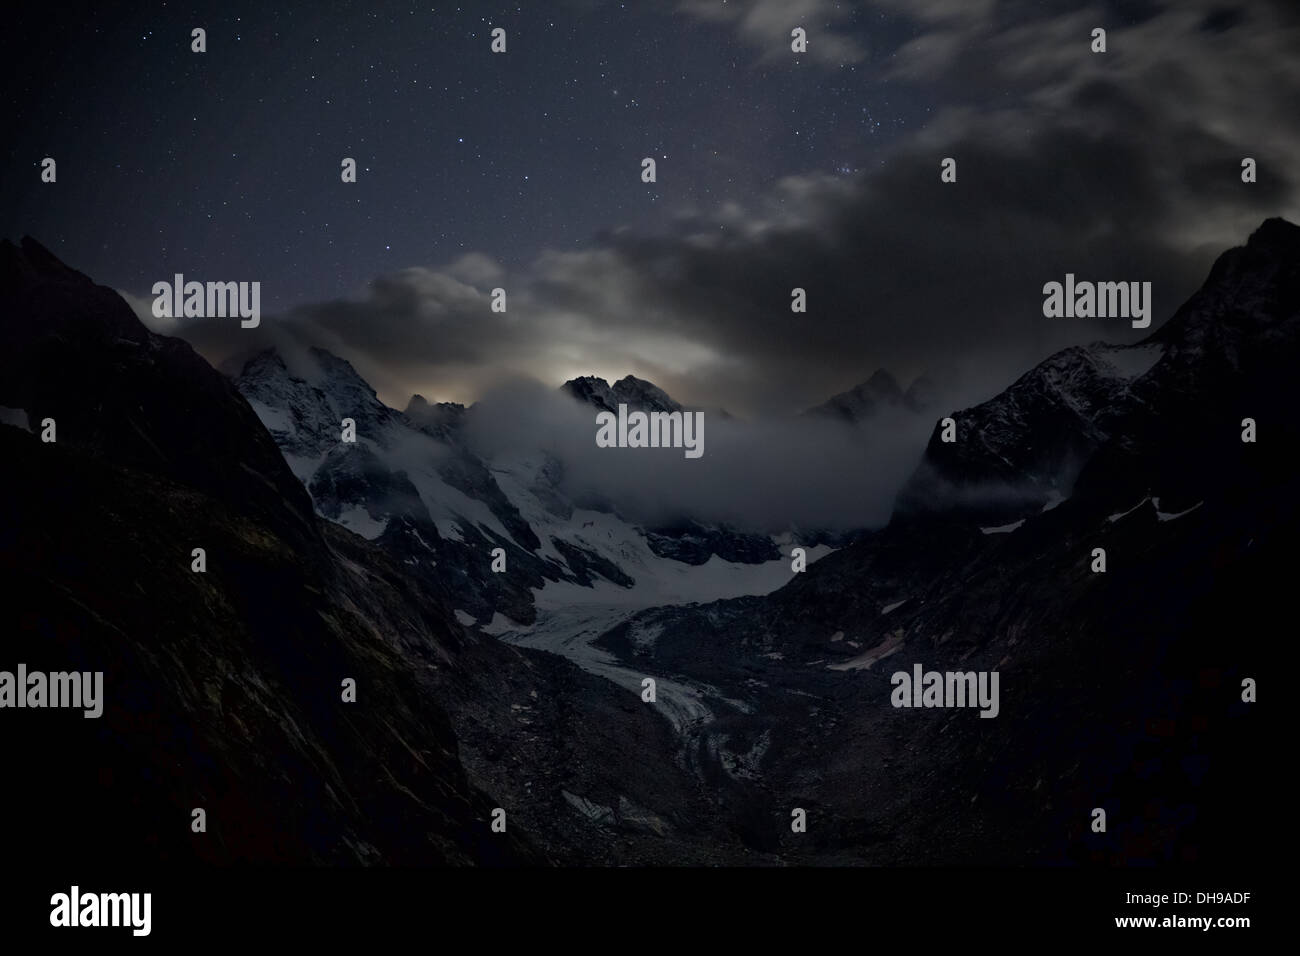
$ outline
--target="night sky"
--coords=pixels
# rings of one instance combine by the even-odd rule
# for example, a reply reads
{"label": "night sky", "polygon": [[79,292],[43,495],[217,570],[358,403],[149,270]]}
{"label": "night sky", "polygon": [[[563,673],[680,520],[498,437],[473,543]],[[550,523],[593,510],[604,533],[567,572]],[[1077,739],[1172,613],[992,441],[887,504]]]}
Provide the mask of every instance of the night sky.
{"label": "night sky", "polygon": [[[833,64],[791,55],[769,64],[728,25],[655,14],[653,4],[355,5],[321,13],[255,4],[205,8],[181,4],[43,25],[44,60],[68,68],[29,74],[13,104],[19,141],[42,153],[20,158],[35,172],[44,154],[62,161],[58,200],[26,188],[5,204],[6,222],[26,223],[101,281],[134,289],[150,284],[159,268],[269,278],[266,307],[279,308],[350,291],[379,274],[409,265],[438,263],[481,249],[508,267],[525,264],[544,247],[571,248],[616,225],[662,226],[677,211],[733,200],[747,201],[782,175],[819,171],[843,176],[877,159],[878,144],[923,119],[930,106],[878,79],[855,41]],[[847,12],[834,20],[856,35],[880,31],[894,47],[913,32],[898,15]],[[641,184],[639,161],[648,155],[663,165],[663,184]],[[356,188],[340,183],[339,162],[346,155],[359,160]],[[208,30],[208,53],[190,52],[190,29],[199,24]],[[507,54],[489,52],[492,26],[508,30]],[[92,236],[85,226],[88,206],[102,224]],[[21,176],[19,156],[5,175]]]}
{"label": "night sky", "polygon": [[[7,78],[0,220],[9,239],[30,233],[72,266],[125,293],[146,314],[151,284],[179,272],[199,280],[260,280],[264,318],[258,331],[214,320],[162,325],[216,360],[266,343],[326,346],[352,360],[394,405],[418,390],[433,399],[473,400],[502,376],[643,375],[684,399],[752,411],[795,409],[862,380],[883,364],[905,380],[924,371],[992,383],[1071,341],[1135,339],[1124,323],[1052,322],[1041,315],[1041,285],[1068,272],[1154,281],[1158,324],[1194,289],[1219,250],[1242,242],[1266,215],[1298,216],[1300,30],[1295,3],[1054,3],[924,0],[852,4],[815,0],[649,3],[585,2],[429,5],[132,4],[128,13],[31,5],[3,39]],[[500,284],[512,298],[506,316],[489,313],[487,291]],[[789,313],[791,287],[808,288],[809,315]],[[1240,157],[1259,160],[1259,183],[1240,183]],[[958,183],[940,184],[939,160],[958,158]],[[1088,50],[1094,26],[1109,30],[1107,54]],[[42,157],[58,160],[58,183],[40,183]],[[790,29],[808,30],[808,53],[790,52]],[[658,183],[639,181],[643,156],[657,159]],[[340,182],[341,158],[357,159],[358,183]],[[491,53],[489,30],[507,29],[508,52]],[[190,29],[207,29],[207,53],[190,52]]]}

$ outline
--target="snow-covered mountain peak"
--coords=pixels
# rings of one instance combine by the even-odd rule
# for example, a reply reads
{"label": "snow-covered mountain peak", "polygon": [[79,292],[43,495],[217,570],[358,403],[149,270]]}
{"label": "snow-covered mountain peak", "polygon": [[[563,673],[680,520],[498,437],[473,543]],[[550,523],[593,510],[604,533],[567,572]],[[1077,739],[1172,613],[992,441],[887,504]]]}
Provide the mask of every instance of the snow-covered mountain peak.
{"label": "snow-covered mountain peak", "polygon": [[359,441],[383,444],[387,432],[397,420],[397,414],[382,403],[374,391],[348,362],[318,347],[290,357],[276,349],[265,349],[245,359],[236,360],[223,366],[281,448],[294,471],[304,480],[324,455],[338,444],[344,418],[355,422]]}
{"label": "snow-covered mountain peak", "polygon": [[582,376],[564,383],[561,389],[571,396],[602,411],[617,411],[618,404],[625,404],[634,410],[671,412],[683,410],[683,406],[651,382],[628,375],[610,385],[602,378],[594,376]]}

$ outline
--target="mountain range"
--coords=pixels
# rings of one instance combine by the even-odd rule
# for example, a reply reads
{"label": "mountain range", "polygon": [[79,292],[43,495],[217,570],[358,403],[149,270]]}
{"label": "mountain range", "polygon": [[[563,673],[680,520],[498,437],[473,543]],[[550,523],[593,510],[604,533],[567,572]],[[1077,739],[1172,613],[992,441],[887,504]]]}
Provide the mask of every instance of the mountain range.
{"label": "mountain range", "polygon": [[[886,524],[838,536],[743,527],[699,513],[646,522],[632,504],[592,494],[561,449],[482,442],[484,409],[412,398],[404,411],[387,407],[347,361],[318,348],[298,355],[265,350],[214,369],[182,341],[148,332],[119,295],[64,265],[34,240],[0,244],[0,427],[6,465],[0,548],[11,593],[5,657],[33,668],[104,670],[107,704],[98,722],[31,711],[6,716],[7,751],[30,785],[4,793],[10,819],[26,820],[16,850],[206,862],[609,864],[1185,863],[1235,859],[1263,836],[1244,785],[1266,761],[1255,705],[1242,701],[1241,682],[1263,674],[1285,604],[1297,514],[1296,362],[1300,345],[1300,228],[1275,218],[1218,259],[1201,289],[1141,343],[1079,346],[1052,355],[985,403],[944,413],[925,376],[905,390],[885,371],[805,414],[857,425],[883,413],[932,418],[935,427]],[[1000,672],[1001,714],[891,707],[891,672],[913,666]],[[661,388],[630,377],[573,379],[559,393],[575,409],[682,410]],[[208,833],[190,831],[192,808],[207,809]],[[808,832],[791,832],[792,807],[807,811]],[[505,835],[488,827],[496,807],[511,820]],[[1098,806],[1111,820],[1105,834],[1088,827]],[[792,569],[792,548],[807,548],[807,570]],[[346,678],[357,681],[356,703],[339,698]],[[192,549],[205,549],[207,571],[192,571]],[[44,419],[56,421],[57,442],[40,440]],[[642,701],[644,678],[656,680],[657,701]],[[957,441],[944,441],[941,417],[954,419]]]}

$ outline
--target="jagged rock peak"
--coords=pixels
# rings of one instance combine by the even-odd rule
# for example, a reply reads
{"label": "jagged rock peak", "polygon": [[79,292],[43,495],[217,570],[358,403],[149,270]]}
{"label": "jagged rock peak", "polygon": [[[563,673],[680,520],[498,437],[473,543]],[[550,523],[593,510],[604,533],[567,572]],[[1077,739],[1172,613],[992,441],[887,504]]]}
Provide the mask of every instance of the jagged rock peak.
{"label": "jagged rock peak", "polygon": [[594,376],[582,376],[564,383],[562,390],[574,398],[603,410],[615,411],[620,404],[647,411],[680,411],[683,407],[655,384],[628,374],[610,386],[604,379]]}

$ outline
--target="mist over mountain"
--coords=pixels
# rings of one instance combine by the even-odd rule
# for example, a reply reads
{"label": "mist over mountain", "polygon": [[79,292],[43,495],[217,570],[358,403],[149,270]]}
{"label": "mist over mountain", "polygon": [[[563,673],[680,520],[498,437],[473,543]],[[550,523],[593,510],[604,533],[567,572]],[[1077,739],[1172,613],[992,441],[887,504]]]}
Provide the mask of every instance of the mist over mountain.
{"label": "mist over mountain", "polygon": [[[597,448],[595,414],[622,403],[676,412],[676,400],[646,380],[583,378],[557,389],[519,378],[467,406],[412,398],[403,411],[388,407],[351,364],[323,349],[257,349],[215,371],[185,343],[147,331],[120,297],[64,265],[35,241],[0,245],[0,436],[8,463],[0,542],[17,598],[6,605],[11,659],[106,673],[105,717],[92,731],[28,711],[15,749],[43,799],[22,805],[34,845],[94,787],[104,858],[144,845],[157,861],[341,863],[1060,863],[1100,865],[1232,860],[1241,842],[1263,838],[1239,785],[1265,757],[1241,685],[1266,670],[1275,621],[1286,617],[1291,546],[1300,532],[1296,364],[1300,359],[1300,227],[1272,218],[1218,259],[1199,291],[1138,343],[1071,347],[1039,363],[982,403],[919,412],[883,373],[828,403],[832,413],[750,421],[705,415],[705,456],[686,460],[679,449]],[[914,664],[1000,674],[1002,699],[989,713],[898,708],[890,674]],[[201,841],[157,823],[205,805],[220,840]],[[818,824],[805,840],[789,828],[789,806],[803,807]],[[487,816],[504,805],[518,825],[496,840]],[[1100,801],[1114,824],[1099,835],[1085,821]],[[338,698],[344,677],[358,681],[355,706]],[[640,697],[647,676],[657,681],[653,707]],[[52,417],[58,440],[39,437]]]}

